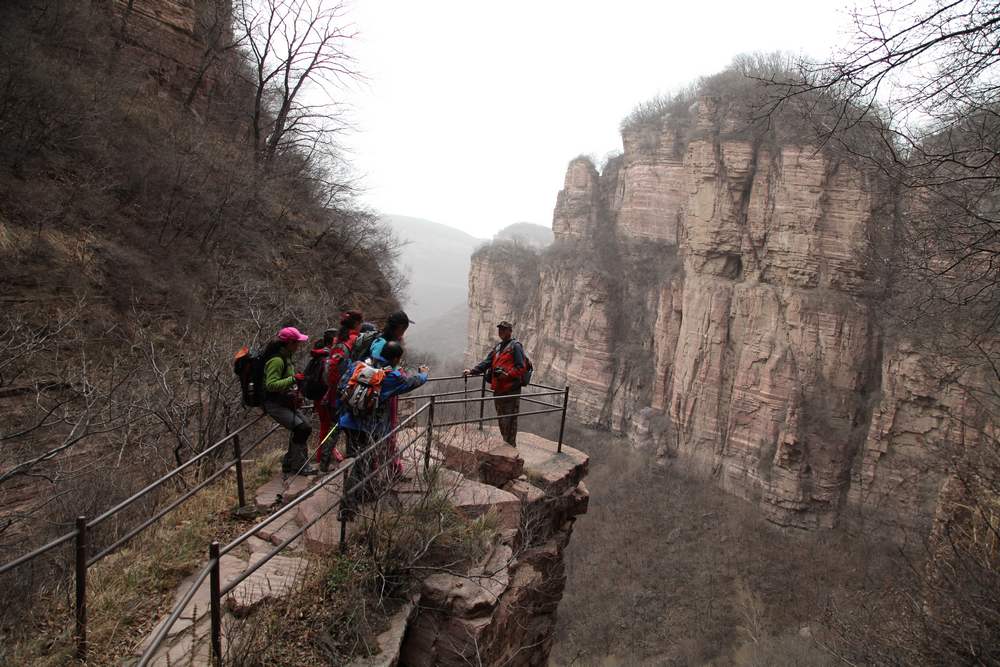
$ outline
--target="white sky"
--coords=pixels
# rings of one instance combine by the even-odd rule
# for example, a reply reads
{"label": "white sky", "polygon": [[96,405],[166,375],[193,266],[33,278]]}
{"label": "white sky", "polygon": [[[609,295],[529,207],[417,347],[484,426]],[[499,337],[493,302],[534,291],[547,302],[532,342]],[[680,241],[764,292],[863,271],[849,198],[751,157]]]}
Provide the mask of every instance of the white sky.
{"label": "white sky", "polygon": [[345,140],[365,190],[363,201],[380,212],[416,216],[456,227],[476,236],[488,237],[509,223],[521,221],[550,225],[552,210],[569,160],[583,152],[599,158],[620,147],[618,123],[636,103],[722,69],[739,52],[784,50],[816,57],[827,57],[847,28],[846,0],[796,0],[727,2],[614,0],[590,1],[548,0],[493,2],[473,0],[354,0],[348,15],[362,35],[351,49],[368,81],[347,92],[357,130]]}

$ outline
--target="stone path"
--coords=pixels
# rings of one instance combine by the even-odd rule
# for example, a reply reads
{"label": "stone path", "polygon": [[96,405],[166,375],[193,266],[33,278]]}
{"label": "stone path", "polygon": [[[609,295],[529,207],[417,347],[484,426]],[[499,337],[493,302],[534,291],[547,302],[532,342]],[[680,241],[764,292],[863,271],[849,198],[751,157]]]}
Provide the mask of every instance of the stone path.
{"label": "stone path", "polygon": [[[225,629],[249,614],[262,602],[286,596],[298,585],[308,566],[307,551],[316,552],[337,548],[339,541],[339,525],[334,511],[329,515],[337,530],[331,530],[324,518],[305,533],[305,542],[300,537],[262,566],[226,596],[223,602],[223,649],[225,653]],[[296,533],[300,527],[334,503],[341,495],[341,478],[337,478],[298,506],[248,539],[245,544],[219,559],[222,588],[266,556],[269,551]],[[151,664],[159,666],[210,665],[210,584],[207,577],[171,629]],[[254,498],[255,505],[262,512],[272,512],[298,497],[320,478],[314,477],[294,477],[286,479],[280,474],[257,489]],[[196,577],[196,573],[180,584],[176,590],[173,607],[187,591]],[[165,615],[135,653],[141,655],[166,619]]]}
{"label": "stone path", "polygon": [[[500,623],[511,624],[511,642],[529,628],[548,628],[555,618],[533,590],[552,586],[553,562],[559,562],[574,517],[587,511],[587,491],[581,480],[587,474],[587,456],[567,446],[557,454],[555,443],[526,433],[519,434],[518,449],[504,444],[496,428],[480,430],[459,427],[436,432],[434,459],[443,463],[439,473],[456,508],[472,520],[490,511],[498,516],[501,537],[484,558],[467,573],[434,573],[424,581],[420,594],[390,619],[390,628],[377,638],[382,652],[372,658],[353,662],[351,667],[394,667],[404,655],[408,665],[434,665],[445,656],[462,656],[468,641],[484,641],[489,624],[504,610]],[[238,622],[265,601],[292,594],[307,569],[309,554],[324,553],[339,547],[340,526],[335,509],[319,520],[299,538],[229,593],[224,600],[223,641],[225,652],[225,627]],[[223,586],[266,556],[268,552],[337,502],[343,490],[339,477],[220,561]],[[209,581],[205,580],[155,656],[154,665],[209,665]],[[271,512],[299,497],[317,478],[292,478],[286,482],[279,475],[256,490],[255,505],[263,512]],[[404,503],[422,492],[423,446],[412,447],[403,460],[404,477],[394,488],[397,499]],[[178,601],[193,581],[194,575],[180,584],[174,598]],[[522,618],[521,608],[540,610],[538,618]],[[525,551],[522,546],[525,542],[541,545]]]}

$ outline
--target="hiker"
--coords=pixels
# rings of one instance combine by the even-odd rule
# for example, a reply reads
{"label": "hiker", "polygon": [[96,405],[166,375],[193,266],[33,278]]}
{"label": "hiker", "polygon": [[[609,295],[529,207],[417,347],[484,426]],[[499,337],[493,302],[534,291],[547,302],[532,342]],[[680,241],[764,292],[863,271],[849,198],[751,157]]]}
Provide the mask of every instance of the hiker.
{"label": "hiker", "polygon": [[362,361],[370,357],[384,364],[385,360],[381,355],[384,345],[391,341],[402,341],[404,335],[410,324],[414,323],[404,311],[395,311],[387,317],[385,325],[381,331],[362,333],[357,340],[357,344],[352,352],[352,359],[356,361]]}
{"label": "hiker", "polygon": [[[367,452],[393,429],[388,408],[393,398],[417,389],[427,381],[428,367],[421,366],[416,375],[407,375],[397,367],[403,356],[403,346],[393,339],[382,346],[380,357],[383,361],[356,361],[340,383],[341,407],[340,428],[345,431],[347,440],[347,455],[356,459],[344,484],[345,495],[342,502],[340,515],[343,520],[353,520],[360,503],[377,497],[379,484],[371,473],[393,455],[384,442],[380,448]],[[385,474],[390,477],[399,472],[393,465],[391,471]],[[352,493],[346,493],[357,486]]]}
{"label": "hiker", "polygon": [[[321,339],[317,339],[310,350],[310,360],[304,372],[306,380],[306,397],[314,400],[314,410],[320,421],[319,441],[324,441],[331,427],[333,416],[329,408],[322,400],[328,390],[326,379],[328,372],[330,349],[338,332],[333,329],[327,329]],[[316,457],[319,462],[319,450]]]}
{"label": "hiker", "polygon": [[517,418],[521,389],[529,366],[521,343],[512,337],[513,325],[506,319],[497,324],[498,333],[500,340],[483,360],[473,368],[464,370],[463,375],[481,375],[485,373],[495,397],[494,403],[502,437],[509,444],[516,447],[517,427]]}
{"label": "hiker", "polygon": [[[340,327],[333,336],[327,350],[325,372],[325,382],[326,390],[324,396],[315,402],[316,410],[320,417],[320,443],[316,455],[322,473],[328,472],[332,457],[339,463],[345,459],[336,448],[340,430],[333,422],[339,415],[338,389],[343,372],[351,366],[350,358],[351,350],[358,336],[363,316],[360,311],[345,311],[341,316]],[[335,429],[331,435],[331,428]]]}
{"label": "hiker", "polygon": [[297,383],[305,377],[301,374],[296,374],[291,358],[309,338],[294,327],[285,327],[279,331],[276,340],[270,342],[264,351],[264,411],[281,425],[290,431],[289,448],[282,460],[282,471],[287,474],[312,475],[317,471],[308,464],[309,455],[306,444],[311,433],[309,421],[299,409],[302,402]]}
{"label": "hiker", "polygon": [[[401,342],[410,324],[414,323],[408,316],[406,312],[400,310],[389,314],[382,330],[376,333],[362,334],[358,339],[352,354],[352,359],[360,361],[370,358],[381,364],[388,363],[382,354],[385,345],[391,341]],[[391,397],[389,401],[388,410],[389,430],[395,429],[399,422],[399,409],[397,397]],[[395,452],[395,435],[387,442],[387,450]],[[402,463],[396,458],[395,463],[398,472],[402,473]]]}

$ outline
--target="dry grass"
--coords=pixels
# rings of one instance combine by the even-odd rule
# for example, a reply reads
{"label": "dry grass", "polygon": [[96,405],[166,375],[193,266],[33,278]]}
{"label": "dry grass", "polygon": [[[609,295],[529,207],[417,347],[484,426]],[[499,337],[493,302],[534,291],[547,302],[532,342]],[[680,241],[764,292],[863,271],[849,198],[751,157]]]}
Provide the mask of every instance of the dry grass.
{"label": "dry grass", "polygon": [[[226,475],[164,518],[157,527],[139,536],[130,544],[88,570],[88,636],[90,651],[89,665],[118,665],[129,655],[173,605],[175,587],[207,560],[209,542],[229,539],[250,525],[251,521],[234,519],[231,512],[236,506],[236,477]],[[48,589],[38,599],[29,618],[0,644],[0,664],[51,666],[74,663],[72,581]],[[248,491],[273,475],[280,452],[266,453],[245,468]]]}
{"label": "dry grass", "polygon": [[226,628],[230,644],[226,662],[242,667],[273,665],[290,667],[345,664],[353,658],[378,654],[377,635],[387,628],[389,618],[415,593],[421,579],[439,568],[461,571],[484,555],[496,536],[498,520],[491,512],[471,522],[458,513],[450,501],[451,490],[432,469],[423,492],[415,501],[396,504],[390,496],[365,508],[366,516],[353,534],[346,554],[331,553],[313,560],[298,590],[282,599],[268,602],[237,626]]}

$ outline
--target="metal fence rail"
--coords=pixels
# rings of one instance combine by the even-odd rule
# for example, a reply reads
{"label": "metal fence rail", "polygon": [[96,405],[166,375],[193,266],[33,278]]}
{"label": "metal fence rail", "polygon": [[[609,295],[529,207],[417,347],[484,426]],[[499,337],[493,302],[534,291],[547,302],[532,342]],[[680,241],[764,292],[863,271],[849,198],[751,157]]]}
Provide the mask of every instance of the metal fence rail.
{"label": "metal fence rail", "polygon": [[[87,660],[87,569],[117,550],[163,518],[232,468],[236,469],[238,501],[241,508],[246,505],[242,465],[245,456],[281,427],[275,424],[243,451],[239,435],[265,417],[263,413],[225,436],[211,446],[93,519],[78,517],[75,529],[1,566],[1,576],[71,541],[75,541],[75,638],[77,660]],[[138,665],[147,665],[205,579],[210,578],[212,605],[212,651],[214,664],[221,665],[221,599],[308,530],[314,524],[343,502],[343,496],[222,589],[219,579],[220,559],[261,530],[289,512],[336,478],[347,474],[359,458],[363,458],[413,424],[419,416],[426,413],[426,423],[397,453],[403,454],[421,439],[425,439],[424,462],[425,471],[429,467],[434,429],[476,423],[481,431],[485,423],[509,416],[517,417],[562,412],[557,449],[561,454],[569,396],[569,387],[560,388],[534,383],[527,385],[548,391],[519,394],[526,402],[543,405],[547,409],[492,416],[485,416],[485,402],[495,399],[483,378],[478,397],[469,397],[468,375],[429,378],[428,383],[462,379],[466,383],[463,390],[399,398],[426,402],[353,460],[349,459],[335,471],[323,477],[297,497],[223,547],[214,541],[209,547],[209,560],[153,638]],[[167,482],[228,443],[232,443],[234,456],[206,478],[106,547],[91,556],[89,538],[92,530],[163,486]],[[435,407],[460,404],[464,407],[479,403],[479,418],[445,421],[435,421]],[[382,471],[394,459],[389,459],[344,493],[352,493]],[[561,406],[538,399],[559,395],[563,397]],[[340,523],[340,548],[345,544],[346,526],[343,519]],[[458,396],[462,398],[438,398]]]}
{"label": "metal fence rail", "polygon": [[[84,516],[77,517],[75,530],[67,533],[1,566],[0,577],[70,541],[74,541],[75,625],[76,656],[78,660],[86,660],[88,650],[87,643],[87,570],[140,534],[192,497],[231,468],[236,466],[238,499],[241,507],[245,505],[245,491],[242,469],[242,458],[280,427],[275,425],[243,452],[240,445],[239,435],[265,417],[261,414],[224,436],[211,446],[90,521]],[[235,457],[224,464],[210,476],[129,531],[123,536],[91,557],[91,533],[94,528],[151,494],[170,480],[230,442],[233,443]]]}

